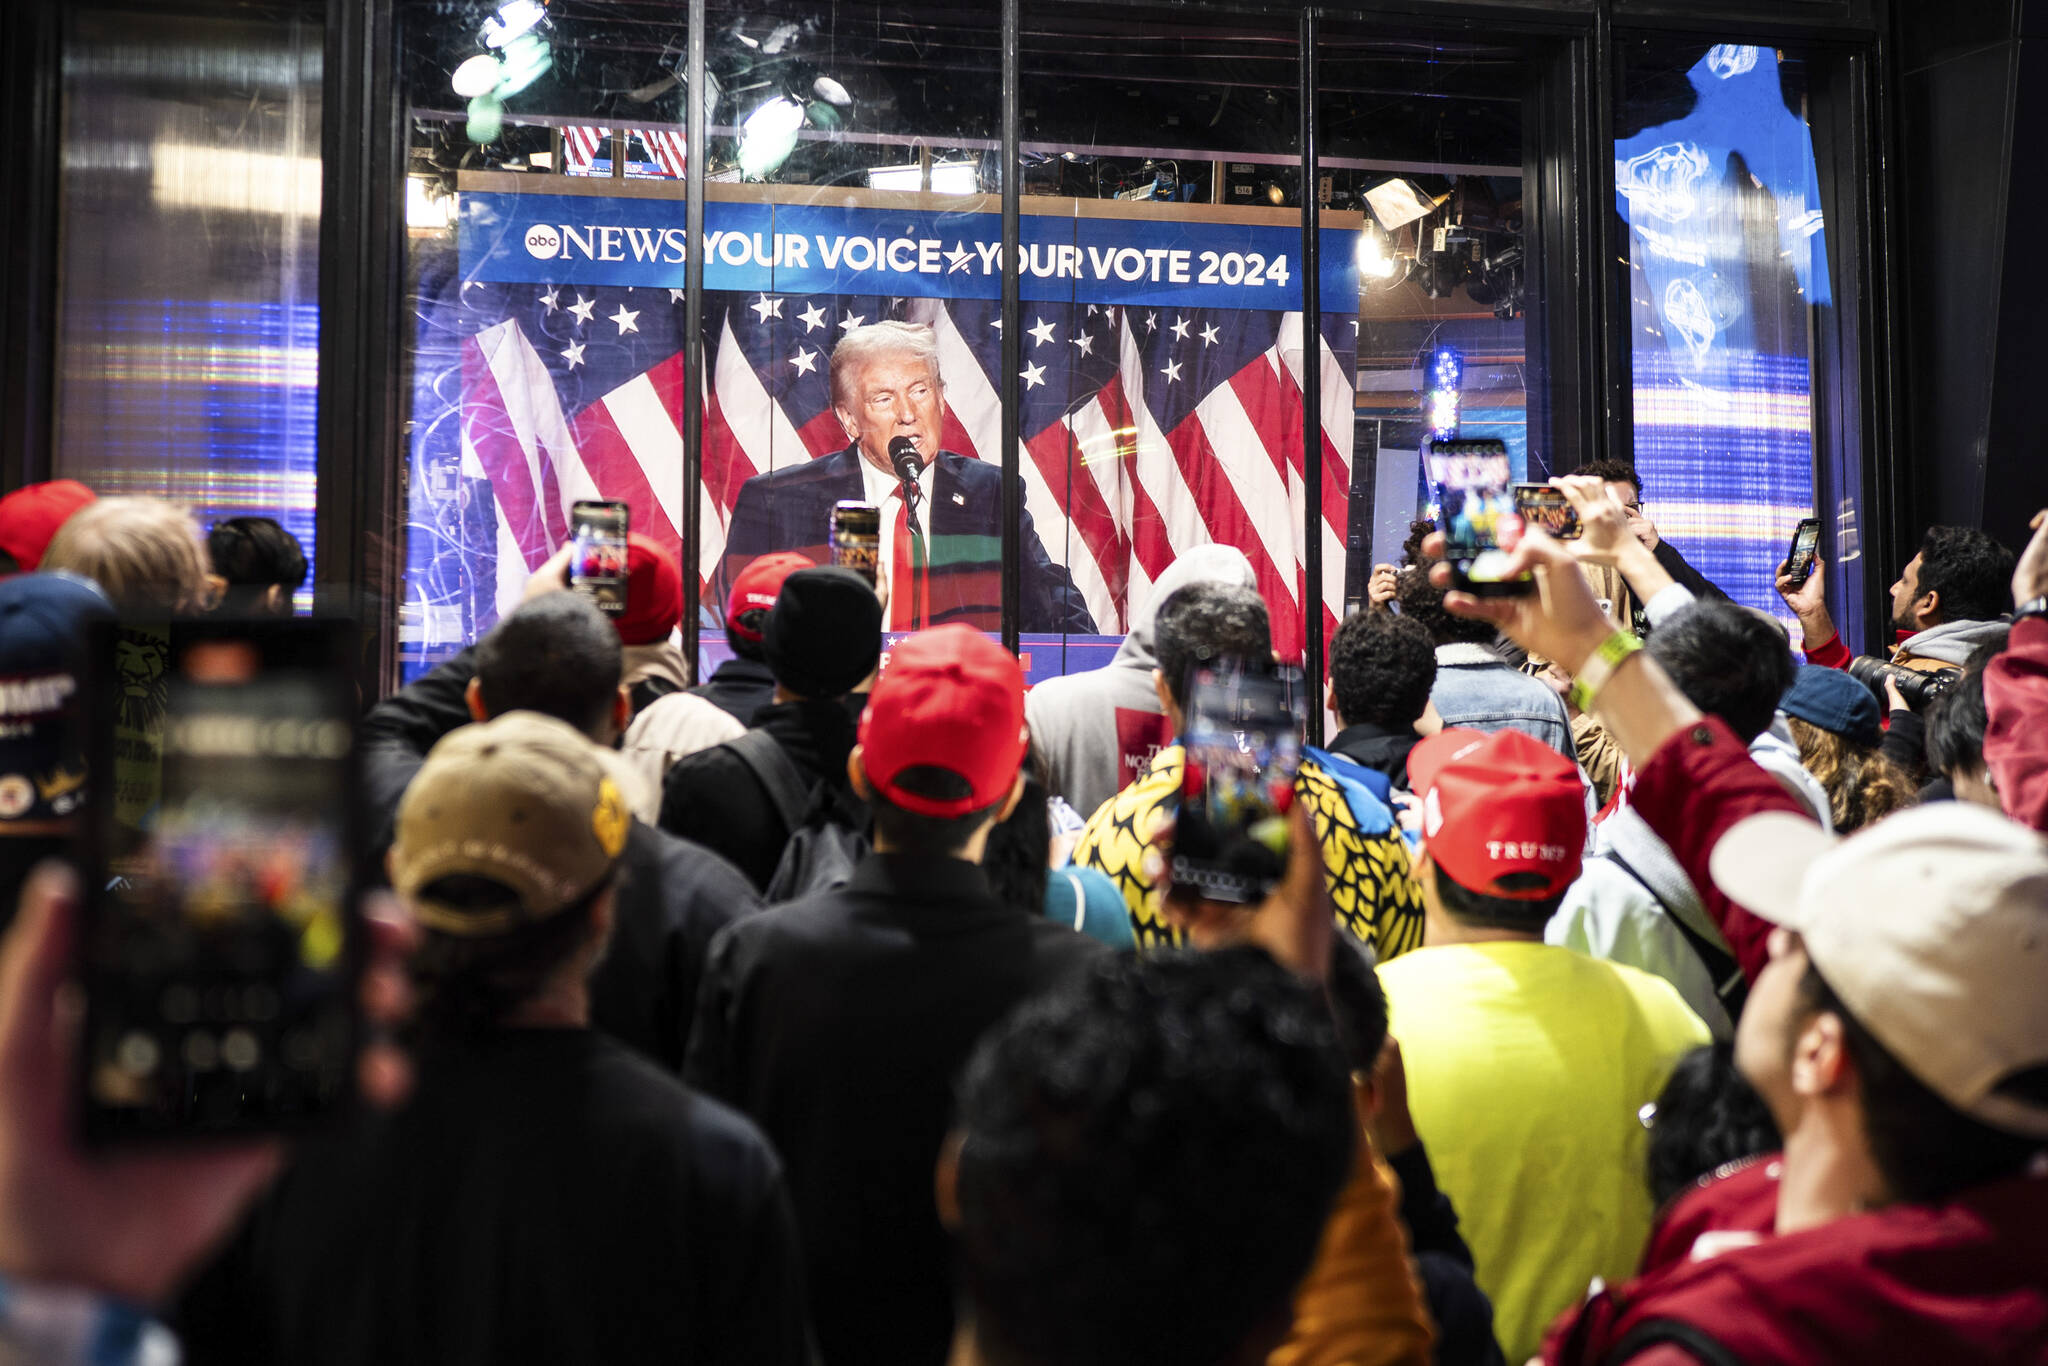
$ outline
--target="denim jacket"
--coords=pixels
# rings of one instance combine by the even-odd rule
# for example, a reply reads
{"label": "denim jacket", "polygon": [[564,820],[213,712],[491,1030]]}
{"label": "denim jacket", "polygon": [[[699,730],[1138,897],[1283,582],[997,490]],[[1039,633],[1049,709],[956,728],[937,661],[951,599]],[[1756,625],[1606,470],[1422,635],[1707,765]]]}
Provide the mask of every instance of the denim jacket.
{"label": "denim jacket", "polygon": [[1576,750],[1563,700],[1542,681],[1519,673],[1486,645],[1458,643],[1436,646],[1437,678],[1430,697],[1446,728],[1465,727],[1491,732],[1510,728],[1523,731],[1576,762]]}

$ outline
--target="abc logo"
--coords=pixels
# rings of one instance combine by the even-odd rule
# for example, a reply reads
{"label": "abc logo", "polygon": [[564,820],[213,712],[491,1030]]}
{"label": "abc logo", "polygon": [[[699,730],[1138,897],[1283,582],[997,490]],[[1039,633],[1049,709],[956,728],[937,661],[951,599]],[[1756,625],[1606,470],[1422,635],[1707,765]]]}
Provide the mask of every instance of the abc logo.
{"label": "abc logo", "polygon": [[523,241],[530,256],[543,260],[555,257],[561,249],[561,237],[554,227],[543,224],[536,224],[528,230]]}

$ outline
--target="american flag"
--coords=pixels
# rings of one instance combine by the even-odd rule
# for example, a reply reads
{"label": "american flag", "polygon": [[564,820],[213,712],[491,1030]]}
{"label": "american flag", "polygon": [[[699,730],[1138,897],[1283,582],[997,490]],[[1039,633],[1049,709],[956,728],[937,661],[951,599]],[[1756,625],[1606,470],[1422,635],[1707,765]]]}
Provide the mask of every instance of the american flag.
{"label": "american flag", "polygon": [[[565,174],[593,175],[596,161],[604,160],[608,167],[612,152],[613,128],[594,125],[567,125],[562,128]],[[662,178],[683,179],[686,171],[685,135],[674,129],[633,129],[629,135],[638,139],[649,156],[655,174]]]}
{"label": "american flag", "polygon": [[[527,573],[564,540],[569,502],[584,497],[622,498],[633,505],[634,525],[681,553],[682,497],[699,497],[702,536],[693,556],[708,603],[715,603],[729,517],[745,479],[843,448],[847,439],[829,404],[829,359],[835,341],[859,324],[892,317],[933,327],[945,383],[945,448],[989,460],[1000,451],[1000,315],[995,301],[726,292],[707,293],[704,470],[699,489],[682,489],[682,290],[471,284],[462,295],[472,332],[462,344],[461,421],[464,472],[488,479],[495,498],[499,553],[492,597],[509,607]],[[1023,307],[1022,432],[1026,503],[1049,555],[1069,568],[1101,631],[1120,633],[1163,568],[1191,547],[1218,540],[1249,556],[1272,614],[1276,648],[1295,655],[1304,647],[1302,536],[1306,466],[1300,442],[1301,313],[1072,303]],[[1333,630],[1341,607],[1351,465],[1354,339],[1349,318],[1327,318],[1316,352],[1322,375],[1323,445],[1314,468],[1323,492],[1323,626]]]}

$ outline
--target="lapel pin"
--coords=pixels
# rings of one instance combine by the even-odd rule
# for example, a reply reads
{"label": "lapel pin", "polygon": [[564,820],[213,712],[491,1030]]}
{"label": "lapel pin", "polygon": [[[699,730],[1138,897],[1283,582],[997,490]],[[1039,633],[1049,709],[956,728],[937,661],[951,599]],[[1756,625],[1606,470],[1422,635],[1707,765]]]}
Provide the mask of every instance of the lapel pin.
{"label": "lapel pin", "polygon": [[956,492],[951,495],[951,500],[954,504],[964,506],[966,500],[963,494]]}

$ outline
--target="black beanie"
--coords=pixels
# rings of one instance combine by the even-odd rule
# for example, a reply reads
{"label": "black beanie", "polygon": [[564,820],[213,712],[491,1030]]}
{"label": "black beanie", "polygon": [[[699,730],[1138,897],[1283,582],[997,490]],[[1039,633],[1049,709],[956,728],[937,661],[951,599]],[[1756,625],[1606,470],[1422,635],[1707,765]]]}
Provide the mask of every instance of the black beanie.
{"label": "black beanie", "polygon": [[776,682],[788,692],[802,698],[836,698],[847,694],[874,670],[881,654],[882,608],[874,590],[862,576],[841,567],[799,569],[784,581],[764,628],[762,649]]}

